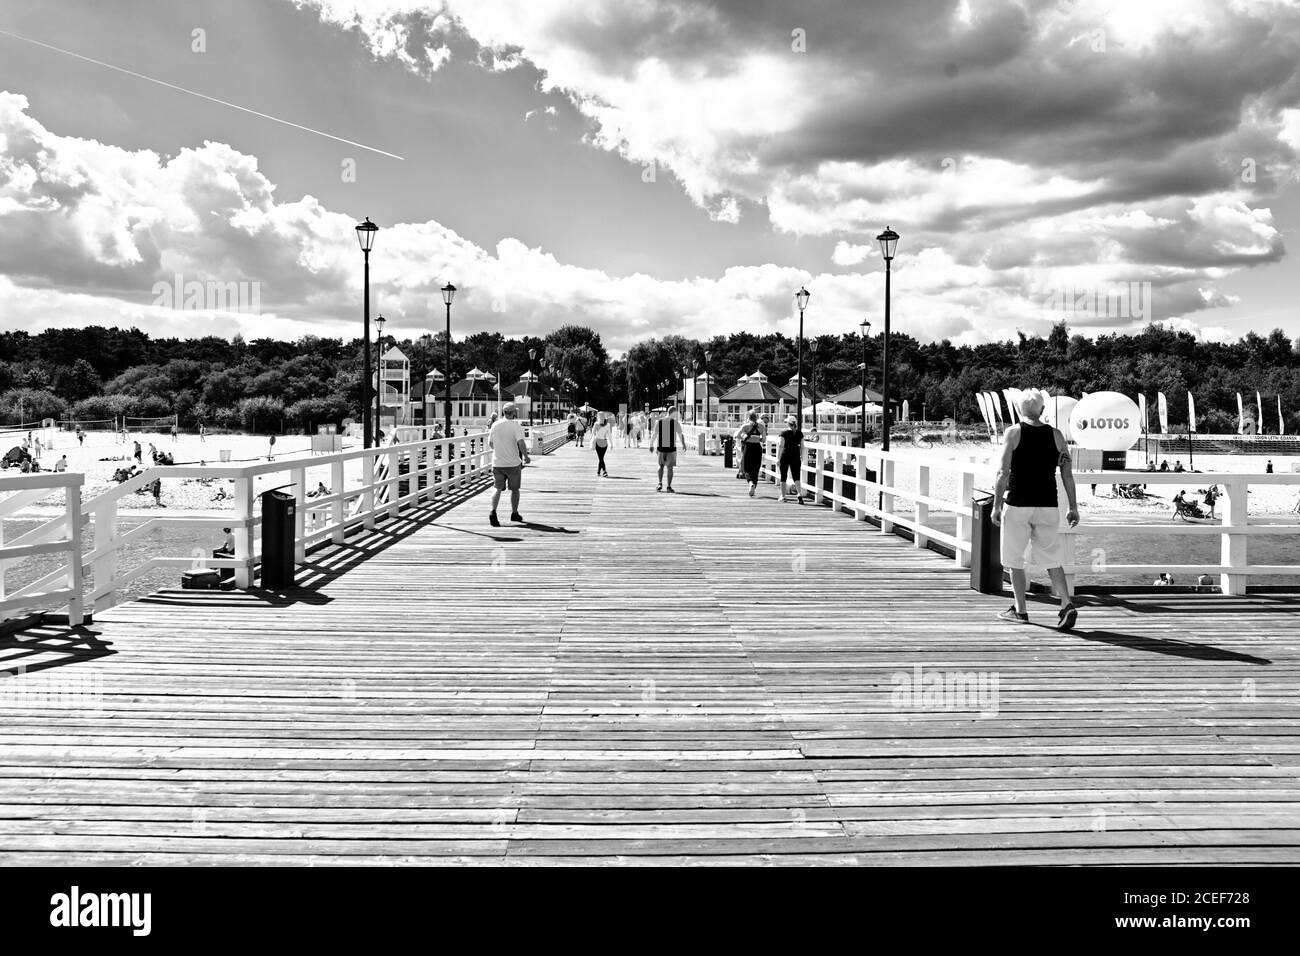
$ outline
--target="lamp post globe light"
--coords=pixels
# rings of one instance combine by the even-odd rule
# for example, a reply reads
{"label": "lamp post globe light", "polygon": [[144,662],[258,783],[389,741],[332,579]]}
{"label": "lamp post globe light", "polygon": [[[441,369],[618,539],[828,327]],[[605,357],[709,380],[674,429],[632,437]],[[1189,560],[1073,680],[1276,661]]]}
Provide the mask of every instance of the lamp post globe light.
{"label": "lamp post globe light", "polygon": [[451,304],[457,288],[449,281],[441,290],[446,309],[445,373],[445,437],[452,438],[451,393],[452,376],[451,371]]}
{"label": "lamp post globe light", "polygon": [[795,296],[795,300],[799,313],[799,325],[797,347],[797,405],[796,412],[799,430],[802,430],[803,361],[804,338],[803,334],[804,322],[804,313],[810,298],[810,293],[802,286]]}
{"label": "lamp post globe light", "polygon": [[364,258],[364,272],[363,287],[364,291],[363,308],[363,365],[364,373],[362,377],[362,421],[363,447],[370,448],[371,435],[369,387],[370,368],[369,305],[369,256],[379,227],[367,218],[355,227],[358,239]]}
{"label": "lamp post globe light", "polygon": [[529,396],[529,424],[532,425],[534,417],[533,409],[536,398],[536,380],[534,370],[534,364],[536,359],[537,353],[536,349],[529,349],[528,353],[530,362],[529,367],[528,398]]}
{"label": "lamp post globe light", "polygon": [[899,235],[889,227],[877,237],[886,266],[885,307],[882,352],[882,418],[883,426],[882,451],[889,452],[890,429],[891,423],[889,350],[890,328],[891,283],[892,263]]}
{"label": "lamp post globe light", "polygon": [[866,410],[867,400],[866,396],[867,386],[867,338],[870,332],[871,325],[870,321],[865,320],[860,323],[862,348],[861,379],[860,443],[864,449],[866,445]]}
{"label": "lamp post globe light", "polygon": [[377,447],[382,444],[381,420],[382,410],[383,384],[382,372],[383,364],[383,330],[386,320],[382,313],[376,319],[375,393],[374,445]]}

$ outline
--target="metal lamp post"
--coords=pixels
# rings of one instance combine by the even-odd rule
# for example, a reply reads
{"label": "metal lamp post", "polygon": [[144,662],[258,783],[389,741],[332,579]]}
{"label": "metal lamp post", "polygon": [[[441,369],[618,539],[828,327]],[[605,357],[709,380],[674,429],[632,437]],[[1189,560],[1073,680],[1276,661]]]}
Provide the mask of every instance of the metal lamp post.
{"label": "metal lamp post", "polygon": [[862,448],[866,448],[866,437],[867,429],[866,425],[867,385],[867,338],[872,324],[865,319],[860,325],[862,331],[861,336],[862,346],[861,382],[860,444]]}
{"label": "metal lamp post", "polygon": [[529,367],[529,382],[528,386],[529,402],[529,421],[530,427],[533,423],[534,417],[533,411],[536,398],[536,379],[534,369],[534,365],[537,354],[536,349],[529,349],[528,353],[530,362]]}
{"label": "metal lamp post", "polygon": [[891,418],[889,349],[892,263],[899,235],[889,227],[877,237],[886,263],[886,279],[884,325],[882,353],[883,372],[882,377],[882,420],[883,424],[882,451],[889,452]]}
{"label": "metal lamp post", "polygon": [[809,348],[811,355],[811,384],[812,420],[812,430],[814,434],[817,432],[818,426],[816,379],[816,356],[818,349],[818,341],[815,339],[809,342]]}
{"label": "metal lamp post", "polygon": [[802,287],[795,295],[796,304],[799,311],[799,327],[797,347],[797,404],[796,413],[799,429],[802,430],[803,361],[803,349],[804,345],[803,334],[805,309],[810,298],[810,293]]}
{"label": "metal lamp post", "polygon": [[542,411],[542,421],[545,422],[548,420],[547,398],[545,394],[547,371],[550,367],[550,363],[548,359],[543,357],[540,362],[540,370],[538,382],[539,392],[541,393]]}
{"label": "metal lamp post", "polygon": [[383,360],[383,329],[386,319],[382,314],[376,318],[376,333],[375,398],[374,444],[378,448],[382,443],[381,421],[382,412],[383,380],[382,376]]}
{"label": "metal lamp post", "polygon": [[711,428],[711,382],[710,371],[711,351],[704,351],[704,358],[705,362],[704,366],[706,381],[705,393],[704,397],[706,416],[706,428]]}
{"label": "metal lamp post", "polygon": [[692,401],[692,426],[697,424],[698,401],[695,400],[695,395],[697,384],[696,377],[698,365],[697,361],[692,360],[690,364]]}
{"label": "metal lamp post", "polygon": [[446,309],[445,376],[445,437],[452,438],[451,393],[451,304],[457,288],[449,281],[441,290]]}
{"label": "metal lamp post", "polygon": [[365,371],[362,377],[363,447],[369,448],[371,441],[370,406],[369,393],[370,360],[369,317],[369,255],[379,228],[367,218],[355,227],[364,258],[363,346],[363,367]]}

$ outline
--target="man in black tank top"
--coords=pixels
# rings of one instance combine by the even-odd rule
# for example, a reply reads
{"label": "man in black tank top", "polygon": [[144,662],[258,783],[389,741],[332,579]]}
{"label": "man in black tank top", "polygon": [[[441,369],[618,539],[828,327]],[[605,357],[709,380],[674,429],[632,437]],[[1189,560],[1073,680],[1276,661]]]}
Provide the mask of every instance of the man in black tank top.
{"label": "man in black tank top", "polygon": [[1001,465],[998,473],[992,519],[1001,529],[1002,564],[1011,570],[1015,604],[998,617],[1013,623],[1028,623],[1026,556],[1029,552],[1033,563],[1047,568],[1056,593],[1062,601],[1057,623],[1061,629],[1072,629],[1078,617],[1063,567],[1056,479],[1058,468],[1068,501],[1067,521],[1072,528],[1079,523],[1075,487],[1067,445],[1061,431],[1040,421],[1044,403],[1041,393],[1029,391],[1020,402],[1021,423],[1011,426],[1005,433]]}

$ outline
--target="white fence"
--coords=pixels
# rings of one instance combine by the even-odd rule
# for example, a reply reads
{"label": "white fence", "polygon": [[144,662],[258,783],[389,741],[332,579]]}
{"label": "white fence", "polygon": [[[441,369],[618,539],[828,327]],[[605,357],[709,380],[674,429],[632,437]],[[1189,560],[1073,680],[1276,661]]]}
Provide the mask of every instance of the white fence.
{"label": "white fence", "polygon": [[[959,461],[817,443],[806,444],[801,479],[814,500],[849,510],[857,521],[875,520],[883,534],[906,528],[918,549],[937,542],[953,552],[957,566],[968,567],[971,561],[972,499],[977,488],[992,492],[996,466],[986,461]],[[1265,565],[1249,561],[1249,542],[1268,536],[1289,536],[1300,543],[1300,524],[1287,520],[1249,518],[1247,504],[1251,486],[1280,485],[1300,489],[1300,474],[1239,474],[1106,471],[1076,474],[1076,484],[1142,484],[1187,487],[1193,482],[1200,486],[1217,485],[1224,490],[1221,506],[1222,524],[1203,524],[1172,521],[1167,510],[1158,524],[1150,521],[1082,523],[1072,530],[1064,526],[1067,575],[1077,570],[1076,543],[1081,536],[1107,535],[1125,539],[1152,556],[1151,562],[1123,564],[1107,562],[1097,570],[1116,575],[1217,574],[1223,594],[1243,595],[1251,576],[1300,576],[1300,564]],[[1220,560],[1209,564],[1173,564],[1161,559],[1161,548],[1172,535],[1211,535],[1220,538]],[[777,480],[776,440],[769,439],[760,473],[765,480]],[[846,464],[853,466],[854,475],[844,474]]]}
{"label": "white fence", "polygon": [[[84,605],[98,612],[114,605],[124,587],[155,568],[232,568],[237,588],[251,587],[260,556],[258,493],[291,486],[295,500],[293,542],[295,563],[302,563],[308,550],[330,542],[340,543],[353,532],[446,493],[463,491],[490,473],[490,454],[485,433],[242,465],[156,466],[89,500],[81,501],[82,475],[45,473],[0,478],[0,493],[11,493],[0,502],[0,517],[13,517],[25,508],[63,489],[64,512],[7,544],[0,541],[0,590],[7,568],[26,557],[66,552],[68,563],[9,593],[0,592],[0,619],[8,619],[31,607],[66,605],[73,623],[80,623]],[[150,516],[137,526],[124,531],[118,509],[123,499],[150,485],[156,477],[168,482],[186,478],[234,482],[234,512],[212,516]],[[199,549],[182,554],[154,554],[129,569],[120,566],[125,547],[162,527],[184,528],[215,539],[221,528],[232,528],[235,548],[230,557],[216,558]],[[89,520],[93,535],[88,552],[82,546],[82,528]],[[323,473],[329,478],[327,493],[311,496]],[[82,594],[86,574],[93,578],[89,591]]]}

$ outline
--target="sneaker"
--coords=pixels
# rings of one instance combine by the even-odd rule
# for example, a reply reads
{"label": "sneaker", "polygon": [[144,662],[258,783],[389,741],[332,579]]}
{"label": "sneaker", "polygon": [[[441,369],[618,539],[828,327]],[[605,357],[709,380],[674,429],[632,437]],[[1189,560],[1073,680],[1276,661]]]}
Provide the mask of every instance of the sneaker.
{"label": "sneaker", "polygon": [[1060,610],[1058,616],[1058,628],[1062,630],[1072,630],[1077,620],[1077,609],[1071,602]]}
{"label": "sneaker", "polygon": [[669,485],[666,489],[667,493],[674,493],[674,489],[670,486]]}
{"label": "sneaker", "polygon": [[1022,614],[1017,611],[1014,605],[997,615],[1001,620],[1013,623],[1029,623],[1029,617],[1027,612]]}
{"label": "sneaker", "polygon": [[751,483],[749,491],[749,496],[754,497],[756,493],[756,485]]}
{"label": "sneaker", "polygon": [[524,521],[521,515],[517,512],[512,512],[510,519],[513,522],[523,523]]}
{"label": "sneaker", "polygon": [[663,488],[662,484],[658,484],[656,488],[657,493],[658,492],[662,492]]}
{"label": "sneaker", "polygon": [[497,513],[493,510],[489,515],[489,522],[491,526],[496,527],[500,527],[501,525]]}

